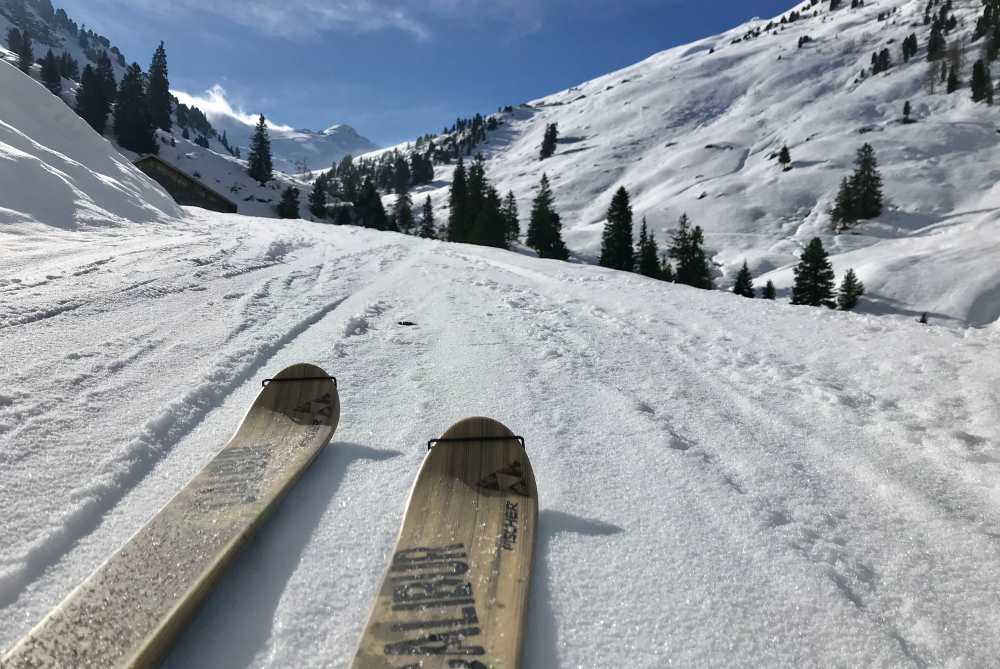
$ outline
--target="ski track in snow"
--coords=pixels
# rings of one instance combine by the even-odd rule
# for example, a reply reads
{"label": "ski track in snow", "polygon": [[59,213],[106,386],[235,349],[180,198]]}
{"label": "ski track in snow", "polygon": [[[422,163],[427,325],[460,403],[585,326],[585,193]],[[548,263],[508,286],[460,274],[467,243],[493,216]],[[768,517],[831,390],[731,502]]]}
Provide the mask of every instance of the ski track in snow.
{"label": "ski track in snow", "polygon": [[[354,229],[190,213],[186,223],[114,231],[119,251],[94,255],[107,232],[76,233],[89,243],[52,241],[47,260],[6,267],[0,297],[0,388],[4,521],[0,528],[0,618],[0,648],[11,644],[137,530],[223,446],[265,376],[297,361],[315,362],[338,377],[344,414],[333,442],[249,547],[175,647],[165,667],[348,667],[392,546],[426,442],[466,415],[490,414],[525,436],[539,484],[541,513],[524,665],[538,669],[560,666],[988,666],[1000,658],[1000,514],[997,331],[925,328],[907,319],[847,315],[701,292],[600,269]],[[24,304],[42,313],[59,298],[80,306],[44,318],[24,319]]]}

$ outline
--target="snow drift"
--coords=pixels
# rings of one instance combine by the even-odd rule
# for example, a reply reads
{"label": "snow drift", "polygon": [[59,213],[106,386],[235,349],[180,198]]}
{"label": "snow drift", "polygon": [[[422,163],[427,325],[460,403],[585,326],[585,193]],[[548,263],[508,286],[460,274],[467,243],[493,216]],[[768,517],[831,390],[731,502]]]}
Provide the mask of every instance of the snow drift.
{"label": "snow drift", "polygon": [[162,188],[139,171],[106,140],[95,133],[84,121],[40,84],[8,63],[0,63],[0,141],[0,223],[39,223],[67,229],[89,226],[119,225],[128,222],[149,222],[182,216],[181,210]]}

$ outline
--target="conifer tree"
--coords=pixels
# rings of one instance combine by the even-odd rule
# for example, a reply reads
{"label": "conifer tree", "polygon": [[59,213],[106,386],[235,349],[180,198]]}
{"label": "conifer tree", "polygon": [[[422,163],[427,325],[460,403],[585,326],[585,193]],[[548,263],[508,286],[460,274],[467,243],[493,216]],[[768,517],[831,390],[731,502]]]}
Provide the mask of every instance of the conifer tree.
{"label": "conifer tree", "polygon": [[508,243],[517,242],[520,236],[520,228],[518,207],[516,197],[511,189],[505,197],[501,211],[505,221],[505,236]]}
{"label": "conifer tree", "polygon": [[59,62],[50,48],[43,61],[41,71],[41,78],[42,82],[50,92],[57,96],[61,96],[62,90],[62,77],[60,71]]}
{"label": "conifer tree", "polygon": [[106,129],[108,110],[103,91],[95,70],[90,64],[84,68],[81,78],[80,85],[77,89],[76,96],[76,112],[98,133],[103,135]]}
{"label": "conifer tree", "polygon": [[882,179],[879,173],[876,159],[873,147],[867,143],[859,149],[856,160],[856,170],[852,179],[852,187],[858,219],[869,219],[881,216],[883,204]]}
{"label": "conifer tree", "polygon": [[957,69],[953,64],[947,69],[946,92],[949,94],[956,92],[961,86],[961,82],[958,76]]}
{"label": "conifer tree", "polygon": [[158,153],[159,146],[155,139],[155,133],[149,111],[144,85],[144,75],[139,65],[135,63],[128,67],[120,85],[116,99],[114,114],[115,135],[117,143],[127,149],[141,154]]}
{"label": "conifer tree", "polygon": [[171,99],[168,75],[167,58],[163,42],[161,41],[153,56],[148,75],[148,84],[147,93],[151,116],[155,127],[170,132],[172,128],[171,107]]}
{"label": "conifer tree", "polygon": [[556,123],[546,124],[546,127],[540,152],[540,157],[543,161],[554,154],[557,148],[558,136],[558,127]]}
{"label": "conifer tree", "polygon": [[363,227],[379,230],[395,230],[395,226],[386,213],[380,196],[371,178],[366,178],[360,189],[355,207],[356,212]]}
{"label": "conifer tree", "polygon": [[488,187],[486,196],[477,214],[473,229],[473,242],[480,245],[490,246],[500,248],[507,248],[506,233],[506,222],[501,211],[502,203],[499,195],[495,188]]}
{"label": "conifer tree", "polygon": [[117,95],[118,84],[115,77],[113,65],[106,51],[102,51],[98,58],[96,73],[96,82],[100,89],[104,101],[105,113],[109,115]]}
{"label": "conifer tree", "polygon": [[561,218],[554,208],[554,198],[547,175],[543,174],[540,184],[538,193],[533,202],[528,229],[526,243],[529,247],[535,250],[541,258],[550,258],[564,260],[568,260],[568,252],[561,236]]}
{"label": "conifer tree", "polygon": [[17,51],[18,61],[18,66],[24,73],[29,74],[32,66],[35,60],[32,40],[30,35],[27,31],[21,32],[21,38],[19,42],[19,50]]}
{"label": "conifer tree", "polygon": [[903,120],[904,124],[912,122],[911,116],[912,110],[911,104],[909,100],[904,102],[903,113]]}
{"label": "conifer tree", "polygon": [[792,160],[787,145],[784,145],[781,150],[779,154],[779,162],[783,167],[784,171],[789,171],[791,168],[791,164]]}
{"label": "conifer tree", "polygon": [[646,218],[643,218],[639,239],[637,258],[637,269],[639,274],[652,278],[661,278],[662,274],[662,270],[659,259],[659,249],[653,232],[648,230]]}
{"label": "conifer tree", "polygon": [[769,300],[776,300],[776,289],[772,281],[768,280],[762,292],[762,298]]}
{"label": "conifer tree", "polygon": [[422,218],[419,236],[426,239],[435,239],[437,235],[434,212],[430,196],[428,194],[422,209]]}
{"label": "conifer tree", "polygon": [[860,297],[864,295],[865,291],[864,285],[857,277],[853,269],[848,269],[844,276],[837,295],[837,305],[840,310],[845,311],[853,310],[857,305]]}
{"label": "conifer tree", "polygon": [[806,248],[800,259],[799,263],[794,270],[795,281],[793,288],[791,303],[795,305],[826,306],[832,308],[836,305],[833,300],[835,275],[821,240],[817,237],[812,240]]}
{"label": "conifer tree", "polygon": [[250,151],[248,157],[248,175],[262,185],[273,179],[273,167],[269,136],[265,117],[261,115],[256,126],[251,142]]}
{"label": "conifer tree", "polygon": [[854,199],[854,193],[849,178],[843,177],[832,212],[833,221],[838,224],[838,228],[845,228],[858,219],[856,215],[857,210]]}
{"label": "conifer tree", "polygon": [[603,231],[601,253],[599,262],[601,266],[624,271],[634,271],[635,265],[633,242],[633,214],[627,190],[622,185],[614,195],[607,214],[607,219]]}
{"label": "conifer tree", "polygon": [[21,49],[21,45],[22,35],[19,29],[15,27],[12,27],[8,29],[6,40],[7,47],[13,54],[18,55]]}
{"label": "conifer tree", "polygon": [[704,242],[702,229],[698,226],[691,230],[690,221],[686,213],[680,217],[678,229],[674,233],[669,251],[670,257],[676,261],[675,282],[703,289],[712,289],[714,285],[706,256],[703,249]]}
{"label": "conifer tree", "polygon": [[944,57],[947,45],[943,34],[943,30],[939,21],[935,19],[932,25],[929,39],[928,40],[928,53],[927,57],[928,61],[935,61]]}
{"label": "conifer tree", "polygon": [[471,226],[469,222],[469,211],[467,175],[463,160],[459,158],[453,177],[449,198],[449,216],[447,230],[447,240],[453,242],[468,242],[471,235]]}
{"label": "conifer tree", "polygon": [[316,178],[309,196],[309,209],[311,214],[316,218],[323,219],[327,218],[327,203],[328,175],[325,173]]}
{"label": "conifer tree", "polygon": [[412,199],[408,188],[397,195],[396,201],[393,206],[393,218],[397,229],[401,232],[409,234],[414,226],[414,219],[412,209]]}
{"label": "conifer tree", "polygon": [[756,294],[753,283],[753,278],[746,261],[744,261],[743,265],[736,278],[732,293],[749,298],[755,298]]}
{"label": "conifer tree", "polygon": [[672,265],[669,259],[669,252],[665,252],[661,254],[660,263],[660,279],[666,282],[675,282],[676,278]]}
{"label": "conifer tree", "polygon": [[484,160],[482,155],[477,155],[468,169],[466,183],[467,198],[466,202],[467,212],[465,225],[471,240],[473,228],[480,212],[485,204],[489,187],[486,175]]}
{"label": "conifer tree", "polygon": [[972,92],[972,98],[974,102],[984,102],[988,105],[993,105],[993,86],[988,65],[981,59],[974,64],[971,84]]}
{"label": "conifer tree", "polygon": [[285,219],[295,219],[299,218],[299,189],[289,186],[282,191],[280,203],[277,206],[277,212],[279,217]]}

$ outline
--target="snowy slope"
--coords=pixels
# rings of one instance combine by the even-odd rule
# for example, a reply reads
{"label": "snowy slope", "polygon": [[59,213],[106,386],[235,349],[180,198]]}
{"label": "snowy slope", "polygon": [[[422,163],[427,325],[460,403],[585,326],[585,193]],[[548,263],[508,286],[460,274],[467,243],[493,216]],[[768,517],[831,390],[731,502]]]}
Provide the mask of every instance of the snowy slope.
{"label": "snowy slope", "polygon": [[[304,161],[311,170],[327,169],[348,154],[357,155],[368,153],[378,148],[374,143],[358,134],[352,127],[342,124],[334,125],[322,132],[290,128],[268,119],[270,139],[275,168],[289,174],[299,174],[299,162]],[[194,96],[182,91],[172,91],[180,102],[197,107],[202,110],[220,135],[225,131],[231,147],[240,147],[243,156],[247,155],[258,116],[234,109],[226,97],[226,91],[217,85],[202,96]]]}
{"label": "snowy slope", "polygon": [[12,223],[32,222],[68,229],[84,226],[122,225],[128,222],[148,222],[180,216],[182,212],[161,188],[136,169],[106,140],[95,133],[70,109],[61,103],[43,86],[8,63],[0,61],[0,124],[0,227]]}
{"label": "snowy slope", "polygon": [[[489,176],[503,191],[514,189],[524,219],[542,172],[551,176],[568,246],[583,257],[597,258],[605,213],[615,190],[624,184],[632,194],[637,227],[645,215],[662,243],[685,211],[702,227],[724,286],[730,284],[745,258],[756,275],[771,273],[780,288],[790,286],[790,266],[806,242],[818,234],[835,255],[838,274],[853,265],[869,288],[868,310],[902,313],[927,311],[961,321],[988,323],[1000,318],[1000,276],[996,268],[1000,198],[994,166],[1000,158],[997,110],[972,103],[967,87],[952,95],[927,93],[925,3],[920,0],[880,0],[830,13],[828,2],[797,7],[809,17],[733,45],[731,41],[770,21],[757,19],[720,35],[665,51],[633,66],[517,108],[484,148]],[[866,141],[874,145],[886,183],[887,209],[883,217],[848,235],[832,236],[829,212],[841,178],[850,173],[856,150]],[[954,4],[960,27],[948,40],[965,39],[965,82],[982,44],[967,41],[982,7],[979,0],[958,0]],[[858,81],[859,71],[869,66],[873,51],[889,48],[895,65],[889,72]],[[555,157],[541,162],[537,155],[547,123],[558,123],[562,139]],[[913,31],[918,37],[920,53],[904,66],[899,45]],[[442,167],[434,200],[443,215],[451,169]],[[783,173],[774,156],[787,142],[795,169]],[[904,101],[911,100],[917,124],[900,123]],[[887,21],[877,21],[877,15],[897,9]],[[798,49],[799,38],[807,35],[814,41]]]}
{"label": "snowy slope", "polygon": [[[999,331],[923,327],[912,321],[793,307],[689,289],[595,268],[351,228],[191,212],[175,224],[30,236],[37,246],[20,257],[0,253],[0,401],[0,505],[0,647],[8,646],[145,522],[210,459],[234,429],[265,376],[295,361],[311,360],[339,376],[343,405],[342,423],[332,444],[244,555],[174,650],[167,667],[346,667],[365,620],[427,440],[467,414],[494,415],[525,436],[539,483],[542,506],[526,668],[637,666],[992,666],[1000,656],[1000,498]],[[15,282],[29,267],[49,277],[44,283]]]}

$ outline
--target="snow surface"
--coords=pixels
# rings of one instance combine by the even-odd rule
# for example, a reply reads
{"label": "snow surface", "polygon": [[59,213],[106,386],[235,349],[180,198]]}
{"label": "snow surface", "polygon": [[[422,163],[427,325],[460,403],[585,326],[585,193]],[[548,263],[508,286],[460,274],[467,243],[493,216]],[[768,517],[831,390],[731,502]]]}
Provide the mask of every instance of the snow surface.
{"label": "snow surface", "polygon": [[339,377],[344,413],[334,441],[255,540],[176,647],[166,667],[347,667],[392,547],[426,441],[466,415],[491,414],[525,436],[539,483],[541,512],[526,654],[526,667],[797,666],[990,666],[1000,659],[1000,414],[999,330],[923,327],[911,319],[846,314],[703,292],[602,269],[353,228],[212,214],[191,209],[186,219],[154,226],[40,232],[12,223],[0,233],[27,238],[22,252],[0,254],[0,505],[0,648],[11,644],[157,512],[225,444],[266,376],[298,360],[315,362]]}
{"label": "snow surface", "polygon": [[[722,285],[730,286],[745,258],[761,283],[772,278],[780,290],[791,288],[791,267],[807,241],[819,235],[833,255],[838,276],[852,266],[869,289],[862,309],[873,313],[934,314],[963,323],[984,324],[1000,319],[1000,279],[996,260],[1000,245],[1000,197],[994,165],[1000,161],[1000,129],[995,108],[973,103],[967,86],[954,95],[928,94],[926,48],[929,29],[921,22],[926,3],[921,0],[869,0],[863,9],[829,12],[826,0],[811,8],[806,3],[796,6],[809,17],[735,45],[732,40],[770,21],[755,19],[728,32],[659,53],[640,63],[516,108],[483,147],[489,176],[502,192],[512,189],[518,197],[523,229],[542,172],[550,175],[568,247],[581,257],[596,260],[607,210],[615,190],[626,185],[632,196],[637,230],[645,216],[662,245],[684,211],[702,228]],[[874,146],[885,182],[886,214],[848,235],[833,236],[830,213],[839,183],[852,169],[855,153],[867,141]],[[950,43],[963,41],[965,83],[983,43],[968,41],[983,4],[978,0],[954,2],[959,28],[948,37]],[[871,53],[888,47],[895,65],[889,72],[857,81],[860,70],[870,66]],[[442,166],[430,194],[444,221],[452,168]],[[558,123],[561,139],[555,156],[542,162],[537,155],[548,123]],[[903,64],[899,44],[911,33],[917,33],[920,51],[908,64]],[[784,143],[790,147],[794,169],[784,173],[775,157]],[[901,123],[903,105],[910,99],[916,124]],[[798,39],[806,34],[814,40],[798,49]],[[889,20],[877,21],[877,14],[895,10]]]}

